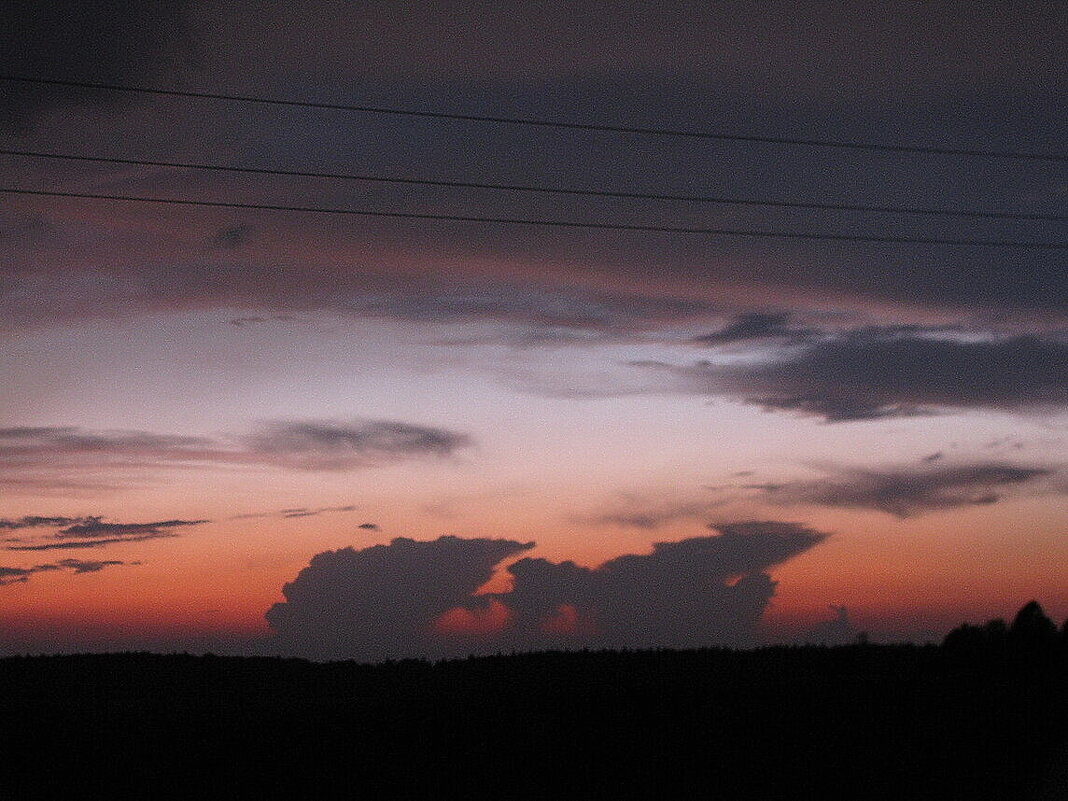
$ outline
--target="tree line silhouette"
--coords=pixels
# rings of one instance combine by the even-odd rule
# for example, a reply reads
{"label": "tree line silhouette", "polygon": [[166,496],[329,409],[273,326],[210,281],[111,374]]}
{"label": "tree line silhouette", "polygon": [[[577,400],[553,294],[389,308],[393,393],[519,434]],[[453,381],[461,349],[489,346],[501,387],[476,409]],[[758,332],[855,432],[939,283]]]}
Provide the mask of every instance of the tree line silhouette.
{"label": "tree line silhouette", "polygon": [[958,627],[939,645],[782,646],[748,650],[545,651],[433,662],[421,660],[316,663],[298,659],[138,653],[16,657],[0,660],[0,798],[154,798],[178,793],[195,798],[772,798],[799,794],[827,798],[1060,798],[1068,775],[1068,652],[1064,636],[1036,603],[1026,605],[1011,623]]}
{"label": "tree line silhouette", "polygon": [[1056,624],[1046,615],[1038,601],[1031,601],[1020,609],[1010,625],[1000,618],[992,619],[981,625],[964,624],[948,633],[943,642],[944,648],[956,653],[976,655],[987,653],[1012,653],[1028,655],[1048,655],[1068,650],[1068,619],[1058,631]]}

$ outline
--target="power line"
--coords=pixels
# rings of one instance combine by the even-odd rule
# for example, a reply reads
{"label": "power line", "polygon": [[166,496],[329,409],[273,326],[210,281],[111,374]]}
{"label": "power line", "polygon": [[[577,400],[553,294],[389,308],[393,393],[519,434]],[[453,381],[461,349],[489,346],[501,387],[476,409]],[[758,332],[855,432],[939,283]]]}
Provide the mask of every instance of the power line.
{"label": "power line", "polygon": [[407,212],[365,210],[329,207],[246,203],[106,194],[53,191],[0,187],[0,193],[20,195],[177,205],[188,206],[291,212],[474,223],[647,232],[710,235],[756,238],[814,240],[899,244],[920,244],[954,246],[998,247],[1023,249],[1062,250],[1068,249],[1068,243],[995,240],[944,239],[920,237],[908,237],[712,228],[615,223],[597,223],[560,220],[547,220]]}
{"label": "power line", "polygon": [[676,137],[695,139],[785,145],[796,145],[865,151],[981,157],[1060,162],[1068,162],[1068,155],[1008,150],[991,150],[912,145],[902,145],[710,132],[678,129],[571,122],[540,119],[404,109],[376,106],[275,98],[247,95],[167,89],[98,82],[67,80],[0,74],[1,81],[176,97],[229,101],[269,105],[436,119],[597,132]]}
{"label": "power line", "polygon": [[227,165],[110,157],[101,157],[9,149],[0,149],[0,155],[121,165],[172,168],[276,176],[350,180],[388,184],[480,189],[590,197],[689,202],[711,204],[844,211],[851,211],[961,217],[973,219],[993,219],[1047,221],[1068,221],[1068,215],[996,212],[892,206],[762,200],[752,198],[629,192],[484,182],[406,178],[376,175],[288,170]]}

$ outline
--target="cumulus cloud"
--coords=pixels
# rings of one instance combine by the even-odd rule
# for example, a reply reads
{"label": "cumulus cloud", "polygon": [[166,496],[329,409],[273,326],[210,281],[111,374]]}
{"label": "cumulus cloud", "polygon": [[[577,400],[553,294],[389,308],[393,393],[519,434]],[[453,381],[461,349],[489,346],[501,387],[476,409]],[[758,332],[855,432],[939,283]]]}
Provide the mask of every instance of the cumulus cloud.
{"label": "cumulus cloud", "polygon": [[[222,437],[185,436],[137,431],[91,431],[74,427],[17,427],[0,429],[0,486],[15,490],[23,488],[101,488],[102,470],[117,484],[147,470],[196,465],[267,466],[300,470],[347,470],[377,466],[411,458],[446,457],[471,444],[470,436],[447,429],[393,421],[357,419],[341,420],[269,421],[258,425],[250,435]],[[0,528],[13,528],[19,521],[3,521]]]}
{"label": "cumulus cloud", "polygon": [[[514,579],[513,591],[500,597],[516,614],[514,629],[520,641],[539,643],[555,639],[600,647],[691,647],[707,645],[745,645],[754,643],[756,627],[775,590],[775,583],[765,571],[820,543],[827,535],[797,524],[778,522],[742,522],[715,526],[718,535],[654,544],[652,554],[620,556],[594,569],[580,567],[571,562],[553,563],[543,559],[523,559],[508,568]],[[562,613],[575,620],[572,626],[552,625]]]}
{"label": "cumulus cloud", "polygon": [[867,420],[934,413],[938,410],[980,408],[1006,410],[1068,408],[1068,343],[1059,339],[1025,336],[975,341],[882,329],[864,329],[781,351],[773,357],[739,364],[715,364],[704,361],[688,367],[646,362],[637,365],[664,378],[663,391],[732,397],[776,411],[792,411],[833,422]]}
{"label": "cumulus cloud", "polygon": [[370,660],[414,654],[439,654],[444,646],[432,627],[435,620],[453,608],[470,603],[473,593],[492,576],[496,564],[529,548],[534,544],[501,539],[465,539],[447,536],[428,542],[396,537],[389,545],[378,545],[360,550],[349,548],[317,554],[295,580],[282,587],[286,602],[275,604],[265,615],[276,635],[277,643],[282,651],[320,658],[354,658]]}
{"label": "cumulus cloud", "polygon": [[741,522],[717,526],[718,534],[654,545],[651,553],[616,557],[595,568],[531,558],[521,559],[507,568],[514,585],[509,592],[474,595],[500,562],[533,547],[533,543],[447,537],[425,543],[399,537],[387,545],[320,553],[283,591],[286,601],[273,606],[266,614],[280,651],[322,658],[380,659],[386,656],[445,656],[477,650],[553,647],[683,647],[752,644],[759,621],[776,587],[767,570],[819,544],[827,535],[797,524],[778,522]]}
{"label": "cumulus cloud", "polygon": [[748,488],[761,490],[770,501],[783,504],[809,504],[835,507],[872,509],[904,518],[928,512],[968,506],[993,504],[1001,500],[1003,490],[1053,474],[1050,469],[1041,467],[1024,467],[1001,463],[992,463],[950,466],[924,460],[927,466],[920,468],[911,467],[892,470],[874,470],[855,468],[834,468],[831,476],[821,479],[773,484],[752,484]]}

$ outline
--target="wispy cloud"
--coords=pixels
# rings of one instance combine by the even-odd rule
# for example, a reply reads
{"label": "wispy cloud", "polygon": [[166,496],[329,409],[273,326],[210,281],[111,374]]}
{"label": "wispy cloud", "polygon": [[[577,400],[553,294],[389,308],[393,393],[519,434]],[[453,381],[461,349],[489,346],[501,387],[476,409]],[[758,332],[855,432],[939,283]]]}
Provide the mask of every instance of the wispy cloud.
{"label": "wispy cloud", "polygon": [[[162,434],[140,431],[94,431],[73,427],[21,427],[0,429],[0,486],[11,490],[53,488],[105,488],[143,480],[154,471],[194,466],[267,467],[307,471],[340,471],[376,467],[408,459],[449,457],[472,443],[470,435],[443,428],[386,420],[277,420],[258,424],[250,434],[213,437]],[[0,528],[16,529],[35,525],[32,518],[0,521]]]}
{"label": "wispy cloud", "polygon": [[1001,463],[990,463],[953,466],[928,461],[923,468],[912,467],[889,470],[875,470],[855,468],[832,468],[829,477],[815,480],[746,485],[751,489],[759,490],[771,502],[785,505],[806,504],[847,508],[863,508],[884,512],[903,518],[934,511],[970,506],[995,504],[1001,500],[1006,490],[1053,475],[1052,469],[1033,466],[1025,467]]}
{"label": "wispy cloud", "polygon": [[[102,547],[115,544],[140,542],[155,539],[180,537],[178,529],[201,525],[211,521],[205,520],[170,520],[142,523],[128,523],[106,522],[100,517],[85,517],[69,525],[58,523],[45,524],[59,529],[53,533],[28,540],[23,538],[12,540],[5,546],[6,550],[31,552],[35,551],[68,550]],[[38,518],[56,521],[70,521],[70,518]]]}
{"label": "wispy cloud", "polygon": [[299,470],[342,470],[375,466],[415,457],[446,457],[471,444],[472,440],[468,435],[444,429],[392,421],[365,420],[352,422],[332,421],[280,421],[260,424],[252,435],[244,439],[247,456],[256,461]]}
{"label": "wispy cloud", "polygon": [[32,575],[45,572],[68,571],[74,574],[83,574],[100,572],[108,567],[122,565],[137,565],[141,562],[130,562],[114,560],[91,561],[76,559],[64,559],[54,563],[39,564],[26,568],[0,567],[0,586],[27,582]]}
{"label": "wispy cloud", "polygon": [[343,506],[317,507],[312,508],[304,507],[297,507],[278,510],[273,512],[251,513],[236,515],[231,518],[235,520],[248,519],[280,518],[285,519],[299,518],[316,516],[326,513],[347,513],[356,511],[360,508],[356,505],[345,505]]}
{"label": "wispy cloud", "polygon": [[594,514],[575,517],[574,520],[584,524],[653,530],[678,520],[689,519],[701,519],[725,502],[720,498],[649,498],[645,496],[627,493],[621,495],[607,508]]}

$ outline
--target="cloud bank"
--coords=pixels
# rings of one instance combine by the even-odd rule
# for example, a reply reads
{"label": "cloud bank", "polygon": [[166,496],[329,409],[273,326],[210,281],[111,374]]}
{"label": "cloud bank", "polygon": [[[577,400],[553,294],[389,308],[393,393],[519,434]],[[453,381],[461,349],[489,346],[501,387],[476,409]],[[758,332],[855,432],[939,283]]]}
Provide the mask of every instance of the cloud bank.
{"label": "cloud bank", "polygon": [[274,605],[266,614],[278,651],[318,658],[378,659],[403,656],[443,657],[475,651],[556,647],[686,647],[753,644],[758,623],[776,588],[767,570],[819,544],[828,535],[790,522],[742,522],[717,526],[718,534],[654,545],[651,554],[619,556],[595,568],[524,557],[507,568],[514,584],[509,592],[474,595],[502,561],[532,548],[534,543],[449,537],[423,543],[405,538],[357,551],[350,548],[319,553],[283,591],[286,601]]}
{"label": "cloud bank", "polygon": [[832,422],[859,421],[919,415],[950,409],[1039,410],[1068,408],[1068,342],[1053,338],[1021,336],[975,342],[916,333],[907,328],[905,334],[896,329],[861,329],[794,348],[784,348],[769,358],[738,364],[716,364],[706,361],[685,367],[647,361],[636,365],[662,378],[662,391],[733,398],[774,411],[790,411]]}

